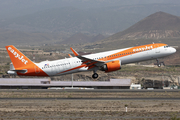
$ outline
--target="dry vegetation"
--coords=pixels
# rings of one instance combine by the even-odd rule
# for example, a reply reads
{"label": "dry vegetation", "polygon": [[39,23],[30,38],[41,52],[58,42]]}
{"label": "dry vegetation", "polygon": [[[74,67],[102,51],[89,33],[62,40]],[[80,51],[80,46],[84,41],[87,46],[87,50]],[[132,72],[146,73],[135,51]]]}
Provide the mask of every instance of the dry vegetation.
{"label": "dry vegetation", "polygon": [[[61,91],[54,92],[30,91],[16,90],[18,91],[1,92],[0,111],[0,117],[2,120],[11,119],[27,119],[29,120],[38,119],[42,120],[47,119],[47,120],[52,119],[60,119],[67,120],[71,119],[76,120],[85,120],[83,119],[92,120],[106,120],[113,119],[117,120],[120,119],[151,120],[167,120],[172,119],[177,120],[180,116],[180,104],[179,100],[120,100],[95,100],[81,99],[77,100],[72,98],[78,97],[82,98],[87,97],[91,98],[91,97],[95,98],[99,97],[103,98],[104,97],[114,97],[121,96],[126,98],[130,96],[131,97],[149,97],[149,98],[154,96],[162,98],[163,97],[169,98],[172,97],[176,97],[180,95],[180,92],[147,92],[149,93],[143,92],[132,93],[130,92],[119,92],[101,93],[95,92],[91,93],[87,92],[83,93],[84,92],[59,92]],[[49,97],[55,99],[1,99],[6,97],[11,98],[32,98],[30,97],[38,98]],[[57,99],[57,97],[66,98],[70,98],[65,100]],[[125,105],[129,109],[125,113]]]}
{"label": "dry vegetation", "polygon": [[6,92],[8,91],[0,91],[0,98],[180,98],[180,92],[172,92],[168,91],[162,92],[152,92],[154,91],[144,92],[109,92],[75,92],[71,91],[71,92],[65,90],[63,91],[57,91],[51,90],[44,92],[43,90],[37,91],[39,90],[23,90],[19,89]]}

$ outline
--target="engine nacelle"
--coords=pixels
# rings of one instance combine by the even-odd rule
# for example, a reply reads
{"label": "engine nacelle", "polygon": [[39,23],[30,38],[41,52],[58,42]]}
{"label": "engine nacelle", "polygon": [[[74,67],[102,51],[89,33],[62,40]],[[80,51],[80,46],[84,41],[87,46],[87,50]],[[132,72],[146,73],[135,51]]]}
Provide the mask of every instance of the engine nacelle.
{"label": "engine nacelle", "polygon": [[101,70],[105,71],[106,72],[110,72],[118,70],[122,69],[121,68],[121,61],[117,60],[116,61],[112,61],[107,63],[102,66]]}

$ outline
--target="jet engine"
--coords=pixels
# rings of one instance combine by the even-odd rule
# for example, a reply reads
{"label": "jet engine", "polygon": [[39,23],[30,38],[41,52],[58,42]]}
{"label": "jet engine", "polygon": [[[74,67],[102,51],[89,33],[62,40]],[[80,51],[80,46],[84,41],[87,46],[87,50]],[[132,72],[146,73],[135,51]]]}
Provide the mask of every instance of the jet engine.
{"label": "jet engine", "polygon": [[110,72],[118,70],[122,69],[121,68],[121,61],[117,60],[116,61],[112,61],[105,64],[101,67],[101,70],[106,72]]}

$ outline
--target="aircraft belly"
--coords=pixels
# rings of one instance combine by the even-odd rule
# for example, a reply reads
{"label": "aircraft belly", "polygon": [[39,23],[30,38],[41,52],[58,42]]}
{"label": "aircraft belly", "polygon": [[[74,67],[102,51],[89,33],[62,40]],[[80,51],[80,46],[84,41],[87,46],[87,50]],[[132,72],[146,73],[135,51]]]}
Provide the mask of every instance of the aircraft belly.
{"label": "aircraft belly", "polygon": [[142,53],[137,53],[132,55],[126,56],[121,59],[121,63],[124,64],[132,63],[140,61],[149,60],[147,59],[152,59],[153,54],[152,53],[151,51],[146,51]]}

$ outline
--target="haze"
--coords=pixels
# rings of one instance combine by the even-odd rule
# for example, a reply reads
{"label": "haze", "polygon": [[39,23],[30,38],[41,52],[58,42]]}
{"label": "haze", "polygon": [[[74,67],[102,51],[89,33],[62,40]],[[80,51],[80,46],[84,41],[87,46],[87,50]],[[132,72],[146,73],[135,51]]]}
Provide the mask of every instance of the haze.
{"label": "haze", "polygon": [[178,0],[141,0],[92,0],[0,0],[0,30],[1,32],[0,41],[6,41],[0,44],[12,44],[12,38],[14,43],[18,44],[27,43],[27,42],[32,43],[40,41],[44,43],[51,40],[58,41],[63,41],[75,34],[82,33],[90,36],[95,35],[101,34],[105,36],[108,36],[124,30],[136,23],[147,16],[156,12],[161,11],[175,15],[180,17],[180,1]]}

